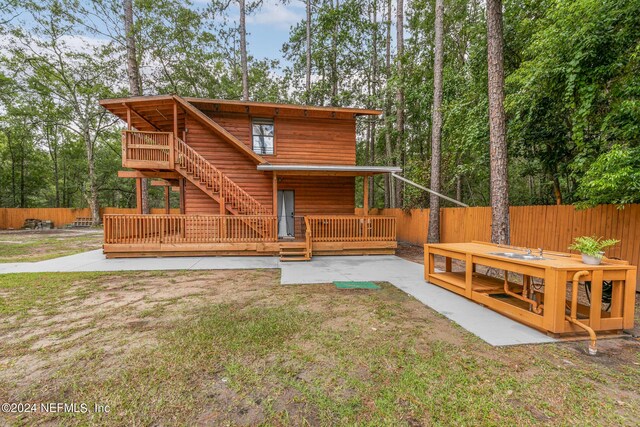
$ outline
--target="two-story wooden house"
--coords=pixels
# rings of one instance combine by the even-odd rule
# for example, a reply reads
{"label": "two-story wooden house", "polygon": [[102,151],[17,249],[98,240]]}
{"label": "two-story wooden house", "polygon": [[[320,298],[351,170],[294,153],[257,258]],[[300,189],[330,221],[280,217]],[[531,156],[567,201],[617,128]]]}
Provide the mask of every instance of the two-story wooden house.
{"label": "two-story wooden house", "polygon": [[[102,100],[101,105],[127,123],[122,139],[122,166],[131,170],[121,171],[118,176],[137,179],[138,208],[141,200],[140,181],[144,177],[153,179],[153,185],[165,185],[167,215],[105,215],[103,219],[105,236],[104,251],[108,257],[199,255],[280,254],[282,259],[305,260],[316,254],[387,254],[396,251],[395,219],[367,215],[367,185],[364,186],[364,216],[355,216],[355,184],[357,175],[368,179],[375,174],[399,172],[398,167],[356,166],[356,120],[358,116],[379,115],[381,111],[350,108],[321,107],[192,98],[167,95]],[[180,192],[180,214],[169,214],[168,197],[170,189]]]}

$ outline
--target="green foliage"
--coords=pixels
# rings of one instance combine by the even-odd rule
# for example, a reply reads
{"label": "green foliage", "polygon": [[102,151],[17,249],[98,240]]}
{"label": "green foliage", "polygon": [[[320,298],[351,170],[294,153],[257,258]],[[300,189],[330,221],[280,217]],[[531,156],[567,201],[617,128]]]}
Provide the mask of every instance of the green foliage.
{"label": "green foliage", "polygon": [[578,207],[590,207],[600,204],[611,204],[622,205],[640,202],[640,147],[632,148],[614,145],[611,150],[602,154],[591,164],[582,177],[579,182],[578,195],[582,201]]}
{"label": "green foliage", "polygon": [[573,243],[567,249],[578,251],[582,254],[598,258],[602,258],[604,249],[615,245],[621,241],[613,239],[604,240],[602,237],[591,236],[581,236],[575,238]]}
{"label": "green foliage", "polygon": [[[508,125],[510,201],[515,204],[575,203],[582,207],[603,203],[627,204],[639,202],[640,92],[640,3],[636,1],[602,0],[504,0],[504,60]],[[98,203],[125,207],[135,204],[133,182],[115,177],[120,164],[118,123],[96,103],[100,98],[127,95],[126,54],[121,0],[54,0],[16,2],[6,1],[0,5],[2,44],[0,88],[0,204],[4,206],[86,206],[91,193],[97,193]],[[249,44],[249,83],[251,100],[351,106],[385,109],[384,118],[360,118],[357,129],[357,157],[359,164],[403,164],[405,177],[429,186],[433,78],[434,0],[415,0],[406,4],[404,56],[395,55],[395,2],[380,0],[311,1],[311,88],[306,90],[306,18],[293,26],[282,51],[286,63],[260,57]],[[135,33],[144,94],[175,93],[185,96],[237,99],[241,94],[238,30],[235,23],[236,3],[216,0],[209,3],[138,0],[134,1]],[[471,205],[489,205],[489,169],[486,26],[483,0],[449,0],[445,2],[443,125],[442,140],[442,191]],[[429,203],[427,194],[406,186],[403,207],[425,207]],[[404,133],[397,132],[395,92],[400,87],[405,92]],[[375,179],[375,205],[382,207],[384,189],[382,176]],[[163,203],[159,189],[151,188],[151,206]],[[249,16],[263,6],[259,1],[247,2]],[[387,59],[386,39],[390,23],[390,53]]]}

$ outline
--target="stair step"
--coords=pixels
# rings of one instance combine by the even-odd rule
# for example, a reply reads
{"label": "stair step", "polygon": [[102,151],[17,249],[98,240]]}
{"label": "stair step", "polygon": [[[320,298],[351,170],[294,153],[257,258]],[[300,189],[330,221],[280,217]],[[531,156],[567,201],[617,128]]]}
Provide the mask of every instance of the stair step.
{"label": "stair step", "polygon": [[293,252],[302,250],[306,250],[306,244],[302,243],[304,244],[296,245],[298,244],[294,245],[289,246],[289,245],[284,246],[282,243],[280,247],[280,252],[288,251],[287,252],[293,251]]}
{"label": "stair step", "polygon": [[280,261],[286,262],[291,261],[308,261],[311,259],[307,257],[306,256],[294,257],[286,257],[280,256]]}
{"label": "stair step", "polygon": [[298,250],[296,251],[280,251],[280,256],[287,256],[302,255],[306,255],[306,250]]}

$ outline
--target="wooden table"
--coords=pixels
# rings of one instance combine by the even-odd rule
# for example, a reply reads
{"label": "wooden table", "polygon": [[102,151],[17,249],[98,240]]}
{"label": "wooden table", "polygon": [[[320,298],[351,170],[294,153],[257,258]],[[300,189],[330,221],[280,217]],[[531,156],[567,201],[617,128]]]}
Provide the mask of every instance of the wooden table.
{"label": "wooden table", "polygon": [[[591,281],[590,303],[580,299],[574,308],[574,314],[581,323],[596,331],[619,331],[633,328],[636,281],[636,267],[622,261],[604,259],[602,264],[597,266],[584,264],[579,256],[570,254],[544,253],[544,260],[528,260],[514,259],[492,254],[498,252],[526,253],[523,251],[482,242],[463,243],[425,244],[425,280],[454,292],[532,327],[553,334],[579,333],[585,329],[568,319],[567,308],[571,306],[572,295],[566,291],[572,290],[572,281],[576,272],[583,272],[579,282]],[[602,309],[603,282],[612,282],[611,307]],[[435,271],[435,256],[444,257],[445,271]],[[491,276],[487,275],[481,265],[495,270]],[[464,266],[456,269],[453,260],[460,260]]]}

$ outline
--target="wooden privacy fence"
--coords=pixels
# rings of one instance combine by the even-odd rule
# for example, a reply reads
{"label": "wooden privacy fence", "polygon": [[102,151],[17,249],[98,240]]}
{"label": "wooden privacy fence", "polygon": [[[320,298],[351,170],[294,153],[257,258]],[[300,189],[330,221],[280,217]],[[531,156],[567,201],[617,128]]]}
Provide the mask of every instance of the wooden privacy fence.
{"label": "wooden privacy fence", "polygon": [[[22,228],[26,219],[31,219],[48,220],[52,221],[55,227],[61,227],[67,224],[73,223],[76,218],[82,217],[91,218],[91,210],[88,208],[80,208],[76,209],[70,208],[0,208],[0,229],[18,229]],[[117,208],[107,207],[100,210],[101,216],[107,214],[136,214],[137,210],[134,208]],[[151,212],[155,214],[164,214],[164,208],[151,209]],[[171,209],[171,213],[179,214],[179,209]]]}
{"label": "wooden privacy fence", "polygon": [[[640,203],[620,209],[613,205],[601,205],[590,209],[580,210],[570,205],[536,206],[519,206],[510,208],[510,236],[512,245],[566,252],[574,237],[585,235],[594,235],[618,239],[621,243],[606,251],[607,256],[626,260],[635,265],[640,265]],[[441,210],[441,243],[467,242],[473,240],[490,241],[491,233],[491,207],[472,207],[470,208],[445,208]],[[398,240],[420,245],[426,243],[429,214],[429,209],[414,209],[407,211],[400,209],[372,209],[370,215],[377,214],[396,218]],[[362,209],[357,209],[356,214],[361,213]]]}

